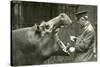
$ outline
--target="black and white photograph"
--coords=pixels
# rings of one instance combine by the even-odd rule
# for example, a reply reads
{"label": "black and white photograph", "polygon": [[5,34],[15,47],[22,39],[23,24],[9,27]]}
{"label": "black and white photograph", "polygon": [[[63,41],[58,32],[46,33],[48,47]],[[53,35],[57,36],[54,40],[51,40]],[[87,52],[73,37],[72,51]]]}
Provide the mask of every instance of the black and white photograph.
{"label": "black and white photograph", "polygon": [[86,5],[80,4],[54,3],[46,2],[28,1],[12,0],[11,2],[10,0],[10,5],[11,17],[10,15],[11,20],[10,25],[11,23],[11,51],[11,66],[18,66],[37,65],[55,64],[70,63],[91,62],[95,62],[98,60],[97,51],[97,24],[97,5]]}

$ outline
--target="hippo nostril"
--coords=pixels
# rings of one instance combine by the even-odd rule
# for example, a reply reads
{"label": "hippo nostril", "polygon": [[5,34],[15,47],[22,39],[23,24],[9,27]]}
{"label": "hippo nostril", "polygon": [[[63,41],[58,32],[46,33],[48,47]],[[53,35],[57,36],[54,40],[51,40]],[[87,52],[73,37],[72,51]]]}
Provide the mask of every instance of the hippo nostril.
{"label": "hippo nostril", "polygon": [[47,30],[48,29],[51,27],[48,25],[45,26]]}

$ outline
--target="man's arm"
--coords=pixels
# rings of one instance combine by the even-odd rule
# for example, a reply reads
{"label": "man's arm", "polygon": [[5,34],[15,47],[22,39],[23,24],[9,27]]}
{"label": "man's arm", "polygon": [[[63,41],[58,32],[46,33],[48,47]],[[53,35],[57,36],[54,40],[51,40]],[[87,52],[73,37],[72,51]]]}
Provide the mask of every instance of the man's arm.
{"label": "man's arm", "polygon": [[88,50],[92,43],[91,42],[94,37],[94,35],[92,31],[88,31],[87,33],[86,31],[86,36],[82,37],[84,36],[81,37],[81,36],[78,38],[77,39],[75,47],[75,52],[84,52]]}

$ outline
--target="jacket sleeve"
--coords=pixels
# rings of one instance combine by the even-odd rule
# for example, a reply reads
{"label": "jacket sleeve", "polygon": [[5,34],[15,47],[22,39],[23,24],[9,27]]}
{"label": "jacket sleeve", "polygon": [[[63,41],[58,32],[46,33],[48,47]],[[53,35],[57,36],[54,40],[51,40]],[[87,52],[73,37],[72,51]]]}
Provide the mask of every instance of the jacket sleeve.
{"label": "jacket sleeve", "polygon": [[85,34],[85,36],[79,36],[77,39],[75,47],[75,52],[83,52],[87,51],[92,44],[94,37],[94,35],[92,31],[87,31]]}

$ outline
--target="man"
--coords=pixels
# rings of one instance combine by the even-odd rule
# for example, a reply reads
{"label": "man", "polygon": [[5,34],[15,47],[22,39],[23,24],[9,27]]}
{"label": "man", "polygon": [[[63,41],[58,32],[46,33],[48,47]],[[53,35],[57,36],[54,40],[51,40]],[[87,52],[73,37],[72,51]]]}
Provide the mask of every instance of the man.
{"label": "man", "polygon": [[91,24],[88,19],[88,11],[81,11],[83,12],[79,12],[75,14],[77,19],[77,22],[82,26],[82,30],[83,30],[81,35],[77,37],[73,36],[71,36],[71,40],[75,42],[75,45],[73,46],[69,46],[68,51],[72,54],[74,54],[74,60],[72,61],[77,62],[81,62],[86,61],[84,62],[89,61],[95,61],[96,59],[96,37],[95,32],[92,25]]}

